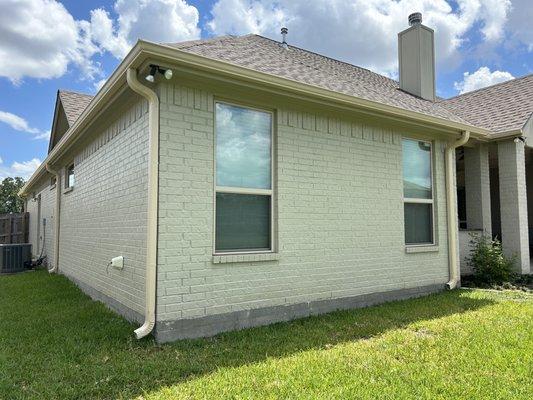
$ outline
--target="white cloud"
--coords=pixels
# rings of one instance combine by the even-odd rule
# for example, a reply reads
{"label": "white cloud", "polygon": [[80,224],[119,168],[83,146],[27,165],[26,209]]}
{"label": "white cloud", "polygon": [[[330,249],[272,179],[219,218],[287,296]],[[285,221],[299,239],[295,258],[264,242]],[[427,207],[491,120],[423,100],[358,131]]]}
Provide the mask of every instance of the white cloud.
{"label": "white cloud", "polygon": [[97,92],[102,88],[105,83],[106,83],[107,79],[101,79],[93,84],[94,90]]}
{"label": "white cloud", "polygon": [[41,163],[41,160],[37,158],[34,158],[28,161],[16,162],[18,161],[13,162],[11,166],[9,167],[4,166],[0,158],[0,180],[1,180],[7,177],[21,177],[27,180],[33,173],[38,167]]}
{"label": "white cloud", "polygon": [[15,130],[32,134],[35,139],[43,139],[48,140],[50,135],[50,131],[41,131],[40,129],[30,126],[28,122],[23,118],[15,114],[8,112],[0,111],[0,121],[6,124]]}
{"label": "white cloud", "polygon": [[138,38],[161,42],[177,42],[200,37],[198,10],[183,0],[117,0],[113,7],[118,18],[113,18],[106,10],[99,8],[91,11],[90,21],[76,20],[62,4],[55,0],[0,0],[0,38],[0,75],[9,79],[18,85],[24,77],[45,79],[62,77],[71,65],[78,67],[82,78],[96,79],[102,74],[99,63],[92,59],[95,54],[107,51],[119,58],[123,58]]}
{"label": "white cloud", "polygon": [[23,77],[44,78],[56,78],[65,74],[69,65],[74,64],[79,66],[85,76],[91,77],[98,73],[98,68],[90,59],[97,50],[87,35],[88,24],[84,21],[76,21],[60,2],[53,0],[2,0],[0,18],[0,76],[6,77],[14,83],[20,83]]}
{"label": "white cloud", "polygon": [[458,64],[458,51],[465,42],[466,34],[472,29],[479,29],[485,40],[496,43],[503,39],[504,26],[510,7],[510,0],[458,0],[458,9],[454,10],[446,0],[356,0],[348,2],[343,0],[314,0],[311,7],[308,0],[218,0],[213,7],[212,12],[213,17],[208,23],[209,29],[216,34],[234,34],[257,33],[280,40],[279,28],[284,25],[289,28],[289,43],[375,70],[390,75],[397,75],[397,33],[407,27],[407,16],[414,11],[422,11],[425,24],[436,30],[436,51],[438,63],[451,65]]}
{"label": "white cloud", "polygon": [[48,131],[44,131],[35,136],[34,139],[38,140],[42,140],[49,141],[51,133],[51,130],[46,130]]}
{"label": "white cloud", "polygon": [[512,9],[509,18],[508,29],[510,30],[512,39],[517,40],[527,46],[529,52],[533,52],[533,24],[530,22],[533,21],[533,8],[531,0],[512,0]]}
{"label": "white cloud", "polygon": [[200,35],[199,22],[199,12],[195,7],[190,5],[184,0],[118,0],[114,5],[114,10],[118,16],[117,20],[113,20],[108,12],[102,8],[91,10],[91,36],[102,50],[108,51],[118,58],[123,58],[138,38],[159,42],[176,42],[193,39],[198,39]]}
{"label": "white cloud", "polygon": [[466,72],[463,75],[463,80],[460,82],[454,82],[454,87],[461,94],[492,85],[515,78],[512,74],[506,71],[500,71],[498,70],[491,72],[489,68],[484,66],[472,73]]}
{"label": "white cloud", "polygon": [[0,121],[8,125],[12,128],[18,131],[21,131],[33,134],[40,134],[40,129],[30,127],[27,121],[23,118],[17,115],[8,112],[0,111]]}

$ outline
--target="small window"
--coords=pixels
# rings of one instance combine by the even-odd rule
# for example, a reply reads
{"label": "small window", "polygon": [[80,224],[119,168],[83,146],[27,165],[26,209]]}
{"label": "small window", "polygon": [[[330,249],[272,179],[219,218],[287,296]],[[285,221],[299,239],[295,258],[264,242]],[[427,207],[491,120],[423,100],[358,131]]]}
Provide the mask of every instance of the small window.
{"label": "small window", "polygon": [[72,164],[67,167],[65,181],[65,188],[69,188],[74,187],[75,181],[75,175],[74,164]]}
{"label": "small window", "polygon": [[403,157],[403,181],[404,203],[405,241],[406,245],[415,245],[434,244],[434,223],[433,221],[434,207],[432,173],[432,148],[430,143],[423,141],[404,139],[402,143]]}
{"label": "small window", "polygon": [[272,177],[272,113],[221,103],[216,103],[216,158],[215,235],[215,253],[272,251],[272,218],[273,200]]}
{"label": "small window", "polygon": [[50,179],[50,185],[51,187],[55,187],[56,183],[56,177],[54,176],[53,175]]}

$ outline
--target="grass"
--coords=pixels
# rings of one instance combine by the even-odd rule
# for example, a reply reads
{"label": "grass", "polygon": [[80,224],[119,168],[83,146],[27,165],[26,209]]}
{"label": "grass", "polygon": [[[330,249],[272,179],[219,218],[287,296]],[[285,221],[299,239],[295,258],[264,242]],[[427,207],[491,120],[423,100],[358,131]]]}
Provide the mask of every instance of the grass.
{"label": "grass", "polygon": [[64,277],[48,275],[44,272],[30,272],[24,274],[0,277],[0,399],[235,399],[266,398],[272,399],[395,398],[441,399],[448,398],[533,399],[533,295],[516,291],[475,291],[460,290],[359,310],[338,312],[281,324],[224,334],[209,339],[189,340],[161,346],[148,339],[137,341],[132,337],[133,326],[106,309],[102,304],[91,301]]}

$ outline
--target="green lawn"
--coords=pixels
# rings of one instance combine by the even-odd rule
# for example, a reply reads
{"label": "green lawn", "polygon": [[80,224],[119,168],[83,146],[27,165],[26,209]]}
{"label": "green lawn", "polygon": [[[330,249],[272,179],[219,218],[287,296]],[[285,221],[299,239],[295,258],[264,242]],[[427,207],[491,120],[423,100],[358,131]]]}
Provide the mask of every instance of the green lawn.
{"label": "green lawn", "polygon": [[102,304],[91,301],[63,277],[40,272],[29,272],[24,274],[0,277],[0,399],[209,399],[292,398],[315,399],[438,398],[533,399],[533,295],[520,292],[453,291],[427,297],[358,310],[342,312],[259,328],[224,334],[208,339],[182,341],[158,347],[151,339],[136,341],[132,335],[133,326],[106,309]]}

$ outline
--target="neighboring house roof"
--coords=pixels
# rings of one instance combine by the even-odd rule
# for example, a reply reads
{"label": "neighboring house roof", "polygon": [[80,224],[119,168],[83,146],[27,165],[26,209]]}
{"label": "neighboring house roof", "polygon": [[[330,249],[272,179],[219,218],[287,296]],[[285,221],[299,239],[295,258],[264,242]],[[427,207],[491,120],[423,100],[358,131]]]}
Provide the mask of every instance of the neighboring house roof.
{"label": "neighboring house roof", "polygon": [[94,96],[86,94],[70,91],[63,90],[59,90],[58,94],[65,113],[67,119],[70,126],[75,122],[87,106]]}
{"label": "neighboring house roof", "polygon": [[305,50],[290,45],[286,50],[279,42],[254,34],[242,36],[226,36],[209,39],[167,44],[180,50],[269,74],[368,100],[456,122],[467,124],[467,122],[449,110],[437,103],[422,99],[400,90],[398,82],[369,70],[336,60]]}
{"label": "neighboring house roof", "polygon": [[470,92],[445,100],[440,101],[441,105],[470,123],[474,125],[488,129],[496,136],[502,133],[516,131],[522,129],[533,113],[533,74],[508,81]]}

